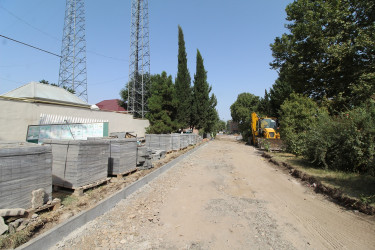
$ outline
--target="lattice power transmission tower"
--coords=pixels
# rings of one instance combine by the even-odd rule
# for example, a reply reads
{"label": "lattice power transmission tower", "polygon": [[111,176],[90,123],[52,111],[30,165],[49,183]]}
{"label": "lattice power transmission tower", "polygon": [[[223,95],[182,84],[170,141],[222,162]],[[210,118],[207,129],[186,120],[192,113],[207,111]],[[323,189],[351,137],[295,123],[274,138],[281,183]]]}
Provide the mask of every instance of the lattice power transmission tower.
{"label": "lattice power transmission tower", "polygon": [[150,59],[149,36],[148,0],[132,0],[131,13],[131,23],[130,46],[129,84],[128,87],[128,111],[132,112],[134,117],[144,117],[147,112],[147,107],[148,89],[150,78]]}
{"label": "lattice power transmission tower", "polygon": [[58,85],[61,87],[65,87],[74,90],[76,95],[87,102],[88,101],[87,88],[86,52],[85,27],[85,15],[84,0],[66,0],[66,5],[64,26],[62,42],[59,77],[59,81]]}

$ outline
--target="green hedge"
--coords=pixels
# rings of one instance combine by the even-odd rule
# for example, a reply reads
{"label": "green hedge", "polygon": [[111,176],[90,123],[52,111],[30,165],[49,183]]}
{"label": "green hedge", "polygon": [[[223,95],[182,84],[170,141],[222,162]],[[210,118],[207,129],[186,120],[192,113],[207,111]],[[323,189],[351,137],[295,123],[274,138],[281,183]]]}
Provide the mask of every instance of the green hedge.
{"label": "green hedge", "polygon": [[301,155],[317,166],[321,168],[351,172],[364,173],[375,175],[375,104],[373,100],[368,101],[361,106],[335,116],[330,116],[326,110],[319,107],[312,99],[296,94],[292,94],[290,98],[284,102],[281,108],[281,135],[288,151],[297,155]]}

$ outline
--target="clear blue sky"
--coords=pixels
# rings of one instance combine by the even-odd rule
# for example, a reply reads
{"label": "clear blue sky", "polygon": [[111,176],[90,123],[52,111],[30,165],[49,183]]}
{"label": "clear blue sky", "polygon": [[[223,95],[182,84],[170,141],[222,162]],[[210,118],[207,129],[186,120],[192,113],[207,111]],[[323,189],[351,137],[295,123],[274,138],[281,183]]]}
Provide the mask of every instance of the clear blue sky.
{"label": "clear blue sky", "polygon": [[[276,37],[287,31],[284,27],[286,21],[285,7],[293,0],[271,0],[261,1],[239,0],[149,0],[151,64],[151,74],[165,71],[175,78],[177,73],[178,33],[178,24],[183,28],[187,51],[189,68],[192,80],[195,72],[196,50],[199,49],[204,59],[204,64],[208,74],[208,81],[217,97],[220,118],[226,120],[231,119],[230,106],[241,92],[249,92],[262,97],[265,89],[270,89],[278,74],[270,68],[269,64],[272,60],[270,45]],[[103,1],[91,0],[85,2],[86,6],[87,75],[89,103],[93,104],[103,100],[119,98],[119,91],[128,81],[129,55],[130,0],[109,0]],[[0,0],[0,34],[41,48],[60,55],[65,6],[65,0]],[[0,95],[31,81],[47,80],[53,83],[58,83],[59,65],[59,58],[10,41],[0,37]]]}

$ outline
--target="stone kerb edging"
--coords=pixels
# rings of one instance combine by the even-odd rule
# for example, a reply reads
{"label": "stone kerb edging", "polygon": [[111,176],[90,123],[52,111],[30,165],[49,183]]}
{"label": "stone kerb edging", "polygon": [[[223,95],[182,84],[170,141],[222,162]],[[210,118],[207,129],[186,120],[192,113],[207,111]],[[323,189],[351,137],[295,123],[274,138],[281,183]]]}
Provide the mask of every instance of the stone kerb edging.
{"label": "stone kerb edging", "polygon": [[44,233],[30,241],[15,249],[24,249],[29,250],[33,249],[37,250],[50,248],[67,236],[73,231],[107,212],[115,206],[116,204],[147,184],[160,175],[188,156],[204,146],[208,143],[204,143],[173,160],[152,172],[135,182],[102,201],[89,210],[83,211],[61,224]]}

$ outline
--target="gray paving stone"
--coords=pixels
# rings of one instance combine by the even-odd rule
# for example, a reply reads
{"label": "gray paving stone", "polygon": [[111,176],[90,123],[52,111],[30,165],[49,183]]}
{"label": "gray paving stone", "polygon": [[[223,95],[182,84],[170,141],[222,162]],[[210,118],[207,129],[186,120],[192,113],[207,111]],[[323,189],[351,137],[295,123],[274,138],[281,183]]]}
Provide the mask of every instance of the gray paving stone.
{"label": "gray paving stone", "polygon": [[106,178],[108,174],[108,160],[110,153],[109,141],[103,140],[45,140],[44,143],[52,146],[53,159],[52,170],[52,181],[54,185],[70,188],[77,188]]}
{"label": "gray paving stone", "polygon": [[47,199],[51,199],[52,195],[52,152],[50,146],[43,146],[31,143],[21,142],[0,142],[0,209],[17,208],[22,208],[26,209],[31,208],[32,191],[42,188],[44,189],[47,195]]}

